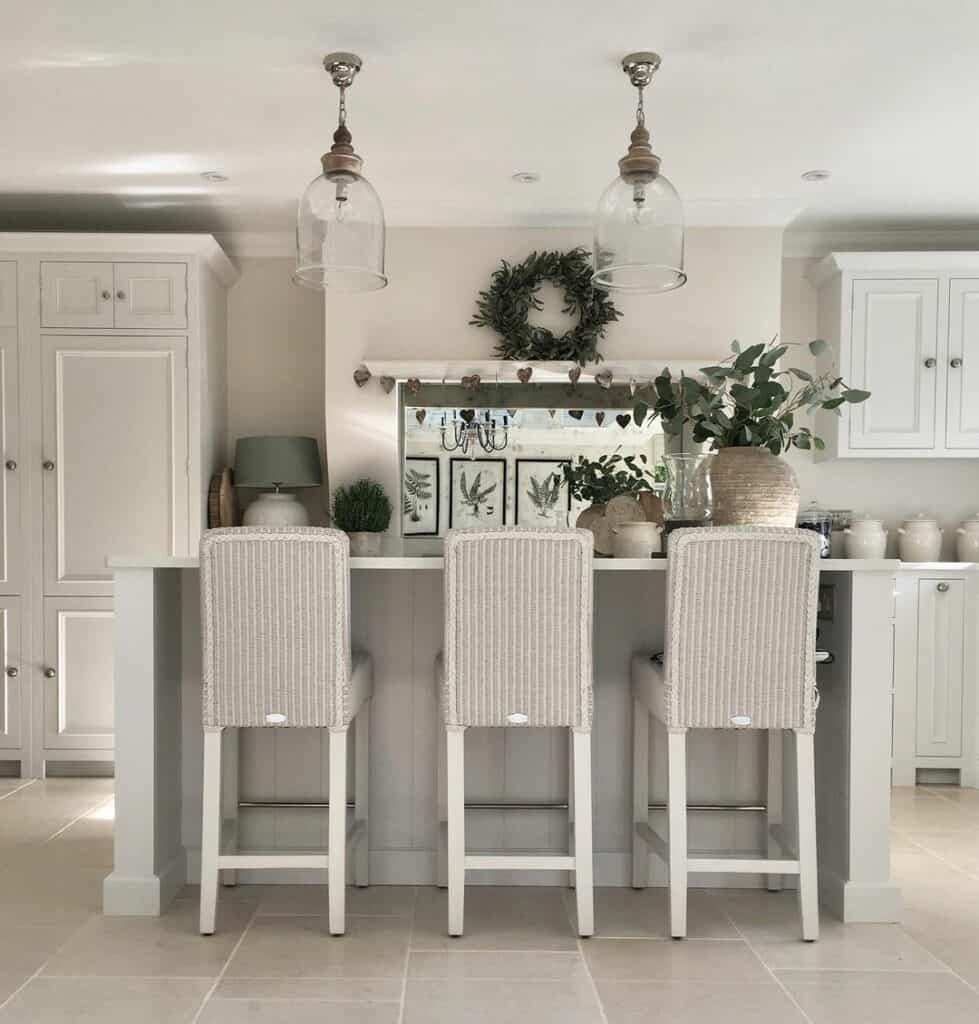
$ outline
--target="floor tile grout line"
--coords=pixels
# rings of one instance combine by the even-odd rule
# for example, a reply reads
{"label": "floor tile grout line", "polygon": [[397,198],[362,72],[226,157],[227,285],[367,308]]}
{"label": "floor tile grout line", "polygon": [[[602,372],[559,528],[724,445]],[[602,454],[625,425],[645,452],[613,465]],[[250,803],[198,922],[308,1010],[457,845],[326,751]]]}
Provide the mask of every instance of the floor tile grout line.
{"label": "floor tile grout line", "polygon": [[102,798],[96,803],[88,808],[44,840],[43,843],[47,843],[56,839],[73,826],[87,817],[100,808],[115,800],[114,794],[111,796]]}
{"label": "floor tile grout line", "polygon": [[405,959],[398,1015],[398,1024],[403,1024],[406,1012],[406,999],[409,965],[412,952],[412,942],[418,898],[418,887],[415,886],[413,892],[411,915],[405,954]]}
{"label": "floor tile grout line", "polygon": [[925,846],[908,833],[896,829],[903,839],[909,842],[920,851],[935,859],[954,872],[973,880],[979,880],[979,874],[974,873],[965,869],[959,867],[941,855]]}
{"label": "floor tile grout line", "polygon": [[[205,994],[201,1004],[189,1024],[199,1024],[203,1013],[224,977],[235,955],[245,939],[257,916],[253,910],[241,934],[231,950],[209,990]],[[204,936],[200,937],[205,941]]]}
{"label": "floor tile grout line", "polygon": [[[561,899],[567,921],[575,937],[577,952],[589,986],[595,999],[601,1021],[605,1024],[609,1024],[609,1020],[595,980],[584,952],[582,936],[578,935],[572,915],[571,899],[562,891]],[[589,940],[594,942],[594,936]]]}
{"label": "floor tile grout line", "polygon": [[6,793],[0,795],[0,802],[18,793],[22,792],[39,780],[33,779],[22,780],[21,785],[20,785]]}

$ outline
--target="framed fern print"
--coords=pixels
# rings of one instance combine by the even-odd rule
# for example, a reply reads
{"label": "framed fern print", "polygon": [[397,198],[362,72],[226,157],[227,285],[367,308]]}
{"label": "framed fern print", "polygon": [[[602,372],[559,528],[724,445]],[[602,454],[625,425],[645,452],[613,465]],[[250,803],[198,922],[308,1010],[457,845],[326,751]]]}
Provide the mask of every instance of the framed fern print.
{"label": "framed fern print", "polygon": [[404,458],[402,486],[402,536],[425,537],[437,536],[439,532],[439,510],[440,504],[439,481],[439,459],[435,457],[424,457],[408,456]]}
{"label": "framed fern print", "polygon": [[565,480],[562,467],[570,463],[570,459],[518,459],[516,461],[516,483],[515,524],[523,526],[564,527],[568,525],[568,514],[571,508],[571,495]]}
{"label": "framed fern print", "polygon": [[506,459],[481,459],[451,458],[450,463],[450,483],[449,524],[450,528],[505,525],[506,495]]}

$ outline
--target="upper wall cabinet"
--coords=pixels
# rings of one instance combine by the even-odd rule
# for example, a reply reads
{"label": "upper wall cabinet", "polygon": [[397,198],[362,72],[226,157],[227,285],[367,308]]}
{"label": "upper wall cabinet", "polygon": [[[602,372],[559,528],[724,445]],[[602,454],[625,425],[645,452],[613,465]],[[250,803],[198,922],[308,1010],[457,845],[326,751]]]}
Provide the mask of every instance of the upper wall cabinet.
{"label": "upper wall cabinet", "polygon": [[832,364],[851,386],[872,392],[867,403],[843,407],[841,418],[827,413],[818,424],[827,445],[825,457],[871,458],[954,457],[979,458],[979,253],[837,253],[820,262],[813,273],[819,292],[819,333],[828,343]]}
{"label": "upper wall cabinet", "polygon": [[187,325],[187,269],[185,263],[121,263],[44,261],[41,265],[41,328],[147,329],[160,330],[186,329]]}

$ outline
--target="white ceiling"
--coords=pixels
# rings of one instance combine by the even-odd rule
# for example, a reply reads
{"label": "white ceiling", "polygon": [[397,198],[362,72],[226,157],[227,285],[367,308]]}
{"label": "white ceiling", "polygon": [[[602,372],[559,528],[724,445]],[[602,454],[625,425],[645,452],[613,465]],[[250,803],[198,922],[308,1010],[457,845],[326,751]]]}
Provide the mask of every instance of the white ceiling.
{"label": "white ceiling", "polygon": [[[392,225],[571,225],[587,223],[600,193],[615,173],[633,123],[634,93],[617,64],[622,54],[638,48],[656,49],[664,62],[646,102],[655,147],[694,224],[792,225],[796,227],[979,227],[979,5],[973,0],[740,0],[632,0],[379,0],[259,2],[255,0],[45,0],[0,0],[0,228],[117,228],[273,231],[290,228],[296,199],[315,173],[335,123],[336,92],[320,64],[328,49],[354,49],[366,64],[349,97],[349,125]],[[799,175],[814,166],[833,169],[830,182],[807,186]],[[526,169],[541,174],[537,185],[514,185],[509,175]],[[207,185],[198,175],[212,168],[230,176],[225,185]]]}

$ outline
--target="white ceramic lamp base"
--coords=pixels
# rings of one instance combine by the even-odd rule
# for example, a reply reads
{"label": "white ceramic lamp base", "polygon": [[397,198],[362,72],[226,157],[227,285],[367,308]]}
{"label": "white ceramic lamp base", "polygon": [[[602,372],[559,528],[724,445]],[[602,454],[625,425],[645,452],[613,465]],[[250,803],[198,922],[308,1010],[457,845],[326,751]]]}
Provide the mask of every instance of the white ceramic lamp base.
{"label": "white ceramic lamp base", "polygon": [[245,509],[242,521],[244,526],[305,526],[309,524],[308,510],[293,493],[271,492],[264,492]]}

